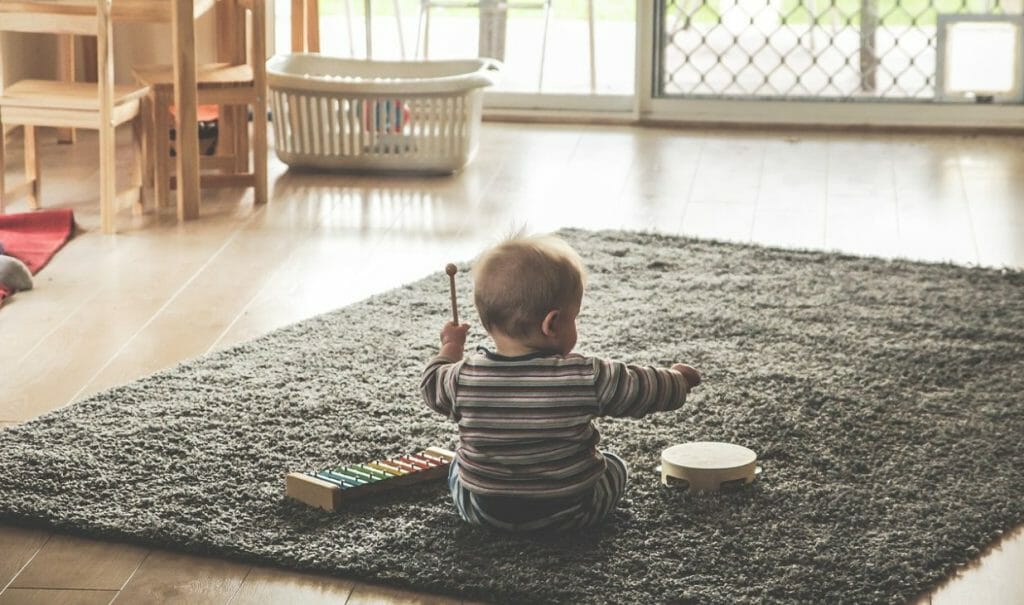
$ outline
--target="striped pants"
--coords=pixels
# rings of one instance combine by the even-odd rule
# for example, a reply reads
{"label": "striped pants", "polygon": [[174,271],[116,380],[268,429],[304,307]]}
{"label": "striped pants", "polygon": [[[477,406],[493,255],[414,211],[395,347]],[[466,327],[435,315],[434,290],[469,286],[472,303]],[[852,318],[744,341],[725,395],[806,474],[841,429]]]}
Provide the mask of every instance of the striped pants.
{"label": "striped pants", "polygon": [[591,494],[578,503],[570,505],[564,509],[527,522],[508,522],[488,514],[480,505],[475,495],[463,486],[459,478],[457,460],[450,465],[448,481],[450,492],[460,517],[471,524],[490,527],[513,532],[521,532],[541,530],[568,530],[586,527],[596,524],[605,518],[614,508],[623,496],[628,477],[628,466],[618,455],[602,452],[607,462],[606,471],[594,486]]}

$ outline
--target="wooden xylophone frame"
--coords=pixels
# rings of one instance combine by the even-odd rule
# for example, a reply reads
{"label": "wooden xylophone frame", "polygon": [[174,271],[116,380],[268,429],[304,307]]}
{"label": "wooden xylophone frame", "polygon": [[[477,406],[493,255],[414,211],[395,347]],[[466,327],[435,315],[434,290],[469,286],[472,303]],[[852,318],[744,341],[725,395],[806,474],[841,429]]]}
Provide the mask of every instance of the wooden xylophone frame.
{"label": "wooden xylophone frame", "polygon": [[403,486],[446,477],[455,453],[442,448],[432,447],[418,453],[361,464],[344,465],[313,472],[291,472],[286,477],[286,495],[308,505],[332,512],[339,510],[344,502]]}

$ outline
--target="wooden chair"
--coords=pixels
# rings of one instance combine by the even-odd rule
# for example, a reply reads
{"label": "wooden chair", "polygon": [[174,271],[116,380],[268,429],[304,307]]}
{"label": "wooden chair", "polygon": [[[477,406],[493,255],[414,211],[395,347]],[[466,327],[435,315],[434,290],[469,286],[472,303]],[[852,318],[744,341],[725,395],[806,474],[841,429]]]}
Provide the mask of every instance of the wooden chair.
{"label": "wooden chair", "polygon": [[[198,105],[220,105],[218,128],[219,133],[216,155],[200,157],[200,187],[253,187],[255,203],[262,204],[267,201],[267,174],[268,152],[267,143],[266,28],[264,0],[226,0],[244,9],[244,13],[233,12],[218,13],[228,21],[219,26],[222,36],[238,40],[239,44],[225,44],[236,51],[232,61],[202,64],[197,67]],[[171,190],[176,184],[171,172],[173,161],[170,152],[171,109],[174,103],[172,65],[144,65],[133,67],[133,73],[140,84],[148,86],[151,111],[145,127],[152,167],[147,167],[147,177],[152,173],[156,207],[168,205]],[[252,33],[246,54],[246,13],[251,20],[250,27]],[[251,141],[249,135],[248,118],[250,107],[253,118]],[[250,142],[253,156],[250,167]]]}
{"label": "wooden chair", "polygon": [[[5,155],[4,137],[0,135],[0,212],[4,211],[6,198],[27,193],[31,209],[40,207],[40,177],[37,138],[37,126],[98,130],[99,136],[100,190],[99,194],[102,230],[106,233],[116,232],[116,210],[125,199],[129,199],[136,211],[141,211],[141,107],[148,91],[145,86],[114,86],[111,0],[96,0],[95,6],[81,1],[72,2],[29,0],[20,2],[0,2],[0,31],[84,35],[97,37],[97,83],[26,80],[19,81],[0,92],[0,133],[5,125],[22,126],[24,131],[25,182],[11,190],[6,189],[3,166]],[[116,127],[128,122],[132,123],[136,162],[131,186],[119,194],[116,188]]]}

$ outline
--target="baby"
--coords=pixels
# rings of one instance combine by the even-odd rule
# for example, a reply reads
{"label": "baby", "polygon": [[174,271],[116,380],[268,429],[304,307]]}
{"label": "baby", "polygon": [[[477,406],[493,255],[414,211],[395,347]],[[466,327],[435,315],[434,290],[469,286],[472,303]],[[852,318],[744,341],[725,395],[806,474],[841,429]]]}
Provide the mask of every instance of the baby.
{"label": "baby", "polygon": [[440,353],[429,362],[422,375],[422,393],[428,406],[459,424],[460,444],[449,474],[449,487],[459,515],[469,523],[513,531],[580,528],[598,523],[612,511],[624,493],[628,475],[626,463],[616,455],[597,449],[601,437],[591,421],[598,416],[633,417],[680,408],[690,390],[701,382],[700,374],[692,367],[678,363],[670,369],[631,366],[624,363],[572,353],[577,340],[577,321],[585,285],[585,272],[580,257],[565,241],[553,236],[515,237],[485,251],[474,265],[474,301],[482,324],[494,342],[495,350],[484,349],[463,358],[468,325],[450,322],[442,328]]}

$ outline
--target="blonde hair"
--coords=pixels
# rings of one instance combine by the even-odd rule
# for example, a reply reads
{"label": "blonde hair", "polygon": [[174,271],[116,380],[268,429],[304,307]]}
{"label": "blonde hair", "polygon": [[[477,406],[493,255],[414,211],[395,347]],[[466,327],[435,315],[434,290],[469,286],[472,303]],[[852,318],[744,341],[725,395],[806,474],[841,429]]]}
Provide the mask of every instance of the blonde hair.
{"label": "blonde hair", "polygon": [[474,263],[474,302],[484,328],[489,332],[496,329],[513,338],[531,336],[537,332],[546,315],[552,310],[565,308],[582,300],[586,277],[582,260],[573,248],[562,239],[552,235],[526,236],[517,234],[483,252]]}

